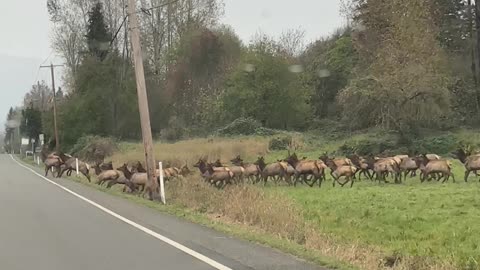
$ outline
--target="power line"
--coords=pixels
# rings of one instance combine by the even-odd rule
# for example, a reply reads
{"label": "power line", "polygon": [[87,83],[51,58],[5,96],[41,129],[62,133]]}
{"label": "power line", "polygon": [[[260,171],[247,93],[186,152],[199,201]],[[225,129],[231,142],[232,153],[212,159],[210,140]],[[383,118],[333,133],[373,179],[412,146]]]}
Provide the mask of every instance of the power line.
{"label": "power line", "polygon": [[[177,2],[180,0],[175,0],[170,2],[169,2],[156,6],[148,8],[141,8],[140,11],[136,11],[136,13],[140,13],[141,12],[149,16],[153,15],[149,12],[152,10],[164,7]],[[111,41],[110,40],[110,45],[111,47],[113,43],[116,39],[121,30],[125,24],[126,21],[128,17],[128,15],[127,15],[123,18],[122,22],[116,31]]]}
{"label": "power line", "polygon": [[149,8],[143,8],[142,7],[141,12],[148,14],[146,15],[151,15],[146,13],[147,12],[148,12],[154,9],[156,9],[164,7],[177,2],[180,0],[175,0],[170,2],[169,2],[161,4],[161,5],[156,6]]}

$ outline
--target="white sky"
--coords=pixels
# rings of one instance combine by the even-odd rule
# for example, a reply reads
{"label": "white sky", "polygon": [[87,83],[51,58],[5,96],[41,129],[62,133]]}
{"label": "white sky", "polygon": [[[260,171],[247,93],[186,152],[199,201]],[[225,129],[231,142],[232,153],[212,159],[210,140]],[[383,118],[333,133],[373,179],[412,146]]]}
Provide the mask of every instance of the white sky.
{"label": "white sky", "polygon": [[[38,70],[38,66],[43,63],[59,63],[63,61],[53,53],[50,47],[50,33],[51,25],[46,6],[46,0],[2,0],[2,15],[0,19],[0,124],[3,122],[10,107],[21,105],[24,95],[37,80],[44,80],[50,84],[50,74],[48,69]],[[240,37],[246,42],[258,31],[275,36],[280,35],[283,30],[300,28],[306,31],[306,40],[311,41],[329,34],[342,25],[343,20],[339,13],[339,0],[298,0],[294,1],[276,0],[225,0],[225,14],[221,21],[232,26]],[[2,124],[0,131],[4,129]]]}

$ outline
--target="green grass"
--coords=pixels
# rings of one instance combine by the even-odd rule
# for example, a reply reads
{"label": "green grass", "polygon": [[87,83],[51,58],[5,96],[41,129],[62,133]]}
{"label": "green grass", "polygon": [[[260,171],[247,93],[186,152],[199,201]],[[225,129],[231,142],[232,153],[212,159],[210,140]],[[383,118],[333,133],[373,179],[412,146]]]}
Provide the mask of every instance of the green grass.
{"label": "green grass", "polygon": [[463,183],[463,168],[456,163],[455,172],[457,176],[457,182],[444,184],[433,182],[420,184],[419,178],[407,179],[407,183],[399,185],[391,184],[375,184],[369,181],[357,182],[353,188],[332,188],[330,180],[321,189],[278,187],[269,188],[269,192],[279,192],[294,199],[304,210],[304,218],[320,231],[334,236],[339,240],[345,242],[357,242],[372,246],[379,247],[388,254],[397,254],[433,258],[443,260],[452,261],[464,267],[468,265],[474,269],[478,269],[480,260],[480,196],[480,185],[474,177],[470,177],[470,183]]}

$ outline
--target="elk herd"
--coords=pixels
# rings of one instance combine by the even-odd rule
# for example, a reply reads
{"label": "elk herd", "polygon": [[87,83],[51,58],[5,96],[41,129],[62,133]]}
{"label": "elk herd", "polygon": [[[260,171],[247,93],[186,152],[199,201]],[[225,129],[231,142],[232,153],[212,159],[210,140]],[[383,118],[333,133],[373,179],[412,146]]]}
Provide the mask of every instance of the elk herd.
{"label": "elk herd", "polygon": [[[326,179],[326,174],[330,174],[334,188],[337,183],[342,187],[349,184],[351,188],[356,180],[362,181],[362,177],[372,181],[387,182],[387,178],[391,178],[395,183],[402,183],[407,177],[414,178],[418,174],[421,182],[434,180],[445,182],[451,178],[455,182],[451,161],[434,154],[424,154],[412,156],[404,155],[399,155],[388,157],[360,156],[355,154],[342,158],[329,157],[326,153],[317,159],[300,158],[294,153],[284,158],[271,163],[266,163],[265,158],[260,156],[254,163],[247,163],[239,156],[230,160],[231,165],[225,165],[219,160],[209,163],[207,158],[200,158],[193,166],[198,169],[203,179],[208,183],[218,188],[223,188],[228,185],[248,183],[253,184],[261,183],[265,185],[269,182],[276,184],[284,183],[290,186],[305,184],[311,187],[318,183],[319,188]],[[96,162],[92,165],[82,161],[78,161],[78,170],[91,182],[90,173],[92,169],[97,179],[96,184],[110,188],[115,185],[123,185],[124,192],[144,192],[148,179],[146,170],[140,161],[130,166],[125,164],[115,169],[112,163]],[[45,166],[45,177],[51,171],[57,171],[57,177],[61,177],[65,172],[69,177],[76,168],[76,158],[60,152],[56,152],[48,155],[43,154],[42,159]],[[464,179],[466,182],[471,172],[478,176],[477,172],[480,168],[480,154],[473,154],[469,150],[460,149],[451,154],[465,165]],[[170,167],[163,169],[163,176],[167,182],[179,177],[186,177],[193,173],[186,164],[180,168]],[[157,181],[159,178],[160,172],[157,166],[156,171]]]}

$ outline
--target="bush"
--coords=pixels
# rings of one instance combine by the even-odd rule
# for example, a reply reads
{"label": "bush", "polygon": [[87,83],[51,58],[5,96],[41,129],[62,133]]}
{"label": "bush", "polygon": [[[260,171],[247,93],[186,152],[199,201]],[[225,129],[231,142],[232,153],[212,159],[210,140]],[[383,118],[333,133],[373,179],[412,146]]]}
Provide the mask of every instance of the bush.
{"label": "bush", "polygon": [[251,118],[238,118],[231,123],[224,127],[216,131],[220,135],[232,136],[230,135],[251,135],[255,134],[256,130],[259,128],[261,128],[261,124],[255,120]]}
{"label": "bush", "polygon": [[279,133],[279,131],[272,129],[266,128],[261,126],[259,122],[251,118],[238,118],[231,123],[224,127],[216,131],[216,134],[222,136],[248,135],[270,136]]}
{"label": "bush", "polygon": [[184,138],[186,132],[185,123],[180,119],[174,116],[172,117],[171,117],[168,123],[168,127],[164,129],[162,129],[160,133],[160,137],[162,140],[171,141],[177,141],[183,138]]}
{"label": "bush", "polygon": [[386,151],[393,151],[398,148],[395,143],[390,141],[380,141],[376,139],[372,140],[365,139],[367,140],[352,141],[348,141],[343,144],[338,150],[339,153],[346,155],[353,154],[366,155],[370,155],[370,154],[374,155],[382,153]]}
{"label": "bush", "polygon": [[101,137],[99,136],[88,135],[86,136],[80,137],[76,143],[71,150],[71,153],[84,160],[89,161],[103,161],[105,157],[111,156],[118,148],[117,143],[114,139]]}
{"label": "bush", "polygon": [[286,150],[288,149],[292,142],[292,137],[290,136],[284,136],[280,137],[272,138],[269,142],[269,150]]}
{"label": "bush", "polygon": [[456,138],[452,135],[443,135],[443,136],[424,138],[426,139],[417,140],[413,141],[413,148],[415,148],[418,153],[426,153],[445,154],[449,153],[456,149],[459,144]]}

